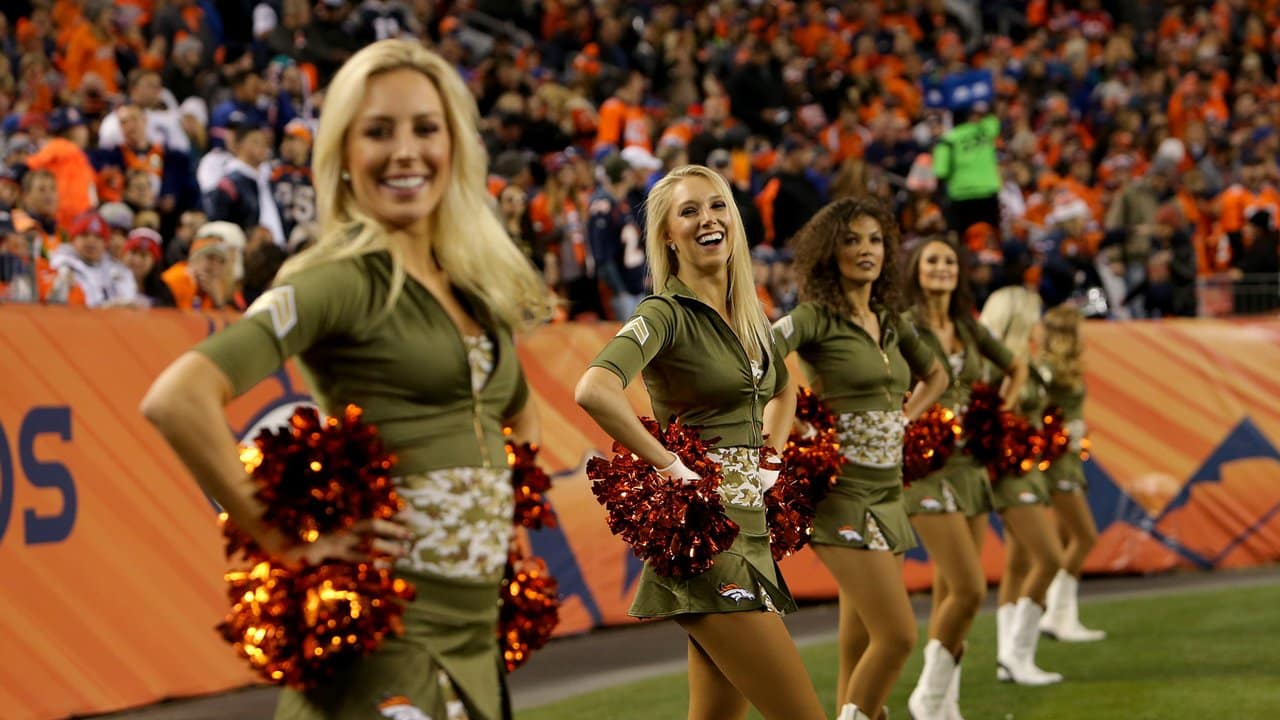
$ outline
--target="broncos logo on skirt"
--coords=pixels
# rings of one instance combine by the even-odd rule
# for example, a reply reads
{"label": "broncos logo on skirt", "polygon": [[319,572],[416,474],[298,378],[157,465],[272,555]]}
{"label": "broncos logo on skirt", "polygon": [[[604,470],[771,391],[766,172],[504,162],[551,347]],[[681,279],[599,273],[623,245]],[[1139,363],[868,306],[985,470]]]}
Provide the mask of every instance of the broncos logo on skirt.
{"label": "broncos logo on skirt", "polygon": [[756,595],[750,591],[734,583],[722,583],[718,589],[719,594],[724,597],[733,600],[737,603],[744,600],[751,601],[756,599]]}

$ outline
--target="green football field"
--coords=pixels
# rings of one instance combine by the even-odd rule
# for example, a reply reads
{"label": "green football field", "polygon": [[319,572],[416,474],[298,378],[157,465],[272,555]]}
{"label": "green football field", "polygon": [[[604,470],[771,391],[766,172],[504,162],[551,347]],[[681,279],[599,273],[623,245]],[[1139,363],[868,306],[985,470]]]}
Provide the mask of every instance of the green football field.
{"label": "green football field", "polygon": [[[1048,688],[1022,688],[995,681],[994,616],[988,612],[978,617],[964,663],[961,706],[967,720],[1156,720],[1194,718],[1253,720],[1280,718],[1280,584],[1260,587],[1194,591],[1176,595],[1093,602],[1081,607],[1086,624],[1109,631],[1108,640],[1090,645],[1069,645],[1043,640],[1037,658],[1041,667],[1063,673],[1068,681]],[[681,673],[616,687],[518,713],[516,720],[644,720],[684,718],[688,684]],[[834,710],[836,653],[834,643],[820,643],[801,650],[824,705]],[[889,702],[893,720],[907,720],[906,699],[920,670],[923,635]],[[748,718],[761,717],[752,710]]]}

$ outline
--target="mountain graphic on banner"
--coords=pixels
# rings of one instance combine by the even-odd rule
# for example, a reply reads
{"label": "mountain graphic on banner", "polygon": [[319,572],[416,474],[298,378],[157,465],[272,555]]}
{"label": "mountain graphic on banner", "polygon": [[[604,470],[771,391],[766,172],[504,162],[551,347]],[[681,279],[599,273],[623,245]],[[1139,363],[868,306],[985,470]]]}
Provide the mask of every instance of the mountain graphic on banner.
{"label": "mountain graphic on banner", "polygon": [[[1095,463],[1089,463],[1086,471],[1090,481],[1090,503],[1103,529],[1096,556],[1111,557],[1114,564],[1149,573],[1181,567],[1209,569],[1280,560],[1280,453],[1247,417],[1233,429],[1201,466],[1153,516],[1132,493],[1145,491],[1142,478],[1125,492]],[[1115,568],[1086,565],[1086,571],[1103,571]]]}

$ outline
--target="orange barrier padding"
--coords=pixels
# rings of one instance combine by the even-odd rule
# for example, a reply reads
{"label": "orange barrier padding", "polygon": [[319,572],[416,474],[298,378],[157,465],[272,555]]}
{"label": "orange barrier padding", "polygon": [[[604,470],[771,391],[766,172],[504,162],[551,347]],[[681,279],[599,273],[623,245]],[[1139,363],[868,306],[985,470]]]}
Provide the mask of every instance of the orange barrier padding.
{"label": "orange barrier padding", "polygon": [[[0,372],[0,579],[0,637],[8,641],[0,660],[0,707],[6,720],[37,720],[103,712],[252,684],[255,679],[213,629],[228,607],[221,575],[224,565],[213,506],[137,408],[145,390],[164,367],[202,338],[235,319],[227,314],[0,306]],[[1203,320],[1086,324],[1088,401],[1086,412],[1095,454],[1085,466],[1101,540],[1085,565],[1088,573],[1148,573],[1180,568],[1214,569],[1280,561],[1280,379],[1280,320],[1245,322]],[[609,450],[610,440],[572,401],[573,385],[618,326],[560,324],[520,339],[519,352],[540,410],[543,432],[541,460],[555,480],[550,495],[560,526],[530,534],[534,551],[546,559],[563,592],[561,635],[635,621],[626,615],[641,565],[608,530],[585,473],[586,459]],[[232,433],[245,442],[261,427],[280,424],[309,395],[292,365],[235,401],[227,411]],[[808,549],[782,563],[789,585],[800,599],[831,599],[834,582]],[[913,591],[928,588],[933,570],[919,547],[907,555],[906,582]],[[998,580],[1004,557],[997,520],[984,546],[983,563],[988,579]],[[627,389],[638,414],[651,413],[641,381]]]}

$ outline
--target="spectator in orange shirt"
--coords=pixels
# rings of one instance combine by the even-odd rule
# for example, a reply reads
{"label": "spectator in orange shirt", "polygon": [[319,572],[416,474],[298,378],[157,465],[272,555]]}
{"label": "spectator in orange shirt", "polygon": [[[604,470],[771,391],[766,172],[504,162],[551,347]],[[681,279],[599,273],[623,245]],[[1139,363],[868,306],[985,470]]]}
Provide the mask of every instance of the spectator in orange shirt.
{"label": "spectator in orange shirt", "polygon": [[86,10],[85,15],[90,21],[74,30],[69,38],[63,66],[68,88],[74,91],[79,89],[89,74],[96,75],[101,81],[103,89],[107,94],[114,95],[119,91],[120,71],[116,61],[116,40],[113,24],[115,10],[111,3],[100,1]]}
{"label": "spectator in orange shirt", "polygon": [[54,135],[37,152],[27,157],[24,164],[32,170],[45,169],[53,174],[57,185],[58,203],[55,219],[60,226],[69,226],[74,219],[97,204],[94,170],[85,151],[88,144],[89,135],[85,120],[74,107],[57,109],[49,119],[50,130]]}
{"label": "spectator in orange shirt", "polygon": [[193,243],[187,260],[174,265],[162,274],[162,278],[172,294],[177,308],[182,309],[215,309],[224,307],[228,303],[229,295],[225,282],[228,253],[222,242],[217,237],[198,237]]}
{"label": "spectator in orange shirt", "polygon": [[652,152],[649,122],[642,105],[648,82],[644,74],[638,71],[630,71],[625,80],[612,96],[601,105],[596,139],[592,154],[599,154],[610,148],[619,150],[631,146],[637,146]]}

